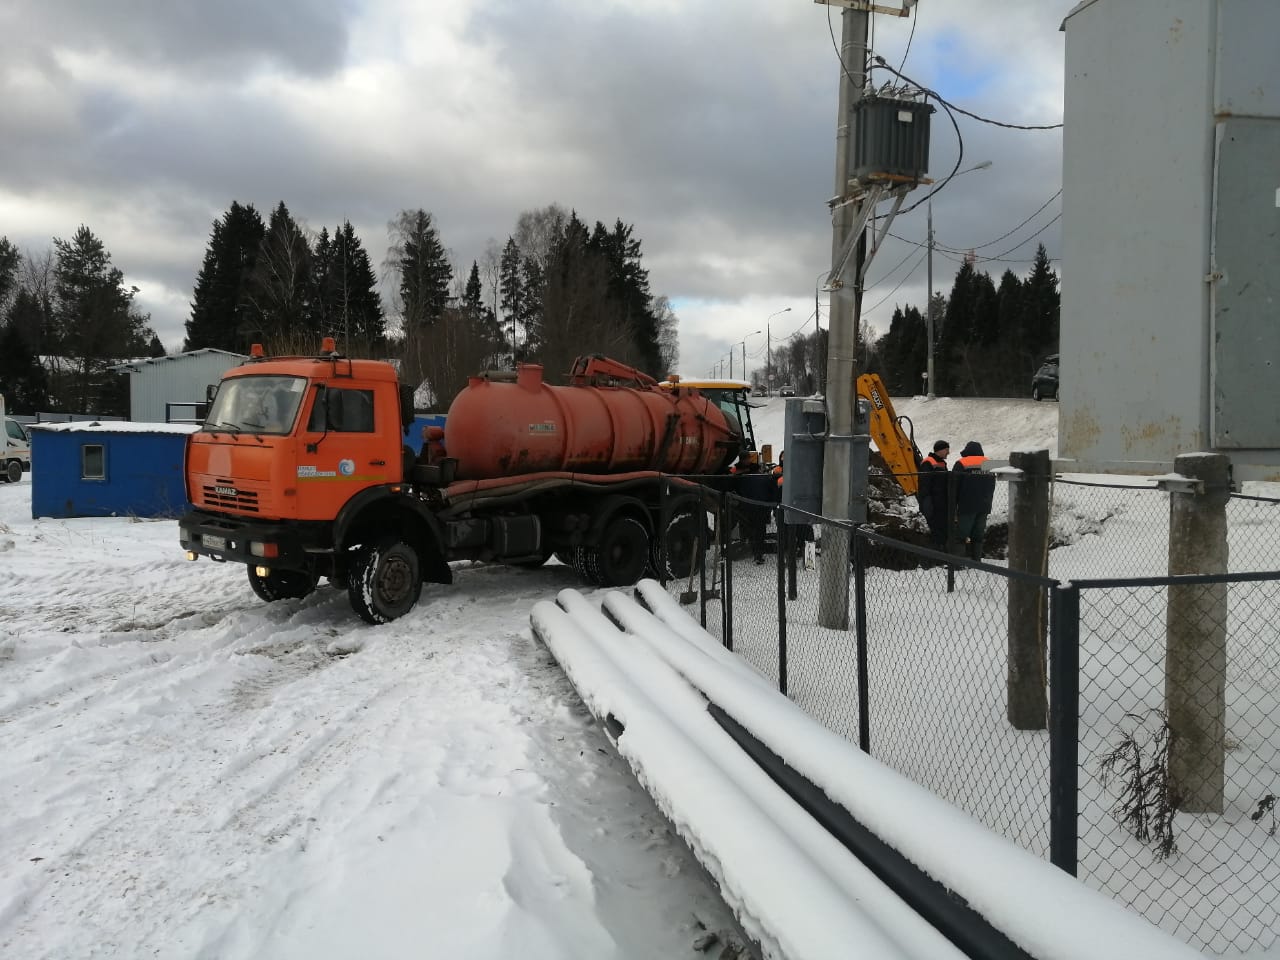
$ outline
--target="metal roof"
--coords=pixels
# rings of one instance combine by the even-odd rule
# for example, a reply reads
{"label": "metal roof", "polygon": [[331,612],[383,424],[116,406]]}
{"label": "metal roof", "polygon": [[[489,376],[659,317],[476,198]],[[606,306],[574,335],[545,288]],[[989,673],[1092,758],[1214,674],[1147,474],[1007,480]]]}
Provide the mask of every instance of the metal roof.
{"label": "metal roof", "polygon": [[1066,27],[1066,22],[1075,15],[1085,8],[1099,1],[1097,0],[1081,0],[1077,5],[1066,14],[1060,26],[1060,31],[1065,31]]}
{"label": "metal roof", "polygon": [[114,365],[108,368],[114,370],[126,370],[130,369],[137,370],[149,364],[155,364],[165,361],[171,361],[204,354],[220,354],[238,360],[248,359],[247,355],[232,352],[216,348],[202,348],[197,350],[151,358],[136,359]]}

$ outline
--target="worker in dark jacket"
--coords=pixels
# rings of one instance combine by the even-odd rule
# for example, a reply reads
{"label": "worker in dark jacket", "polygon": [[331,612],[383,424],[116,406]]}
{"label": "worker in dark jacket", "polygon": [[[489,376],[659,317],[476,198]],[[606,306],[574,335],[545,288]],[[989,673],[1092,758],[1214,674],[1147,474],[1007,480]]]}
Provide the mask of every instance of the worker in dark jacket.
{"label": "worker in dark jacket", "polygon": [[756,565],[765,563],[764,555],[766,530],[770,515],[769,503],[776,502],[778,489],[774,477],[763,472],[756,453],[751,453],[745,463],[740,462],[736,473],[740,477],[737,485],[739,495],[752,502],[742,502],[738,503],[739,528],[750,544],[752,555]]}
{"label": "worker in dark jacket", "polygon": [[956,485],[956,543],[963,548],[963,554],[974,560],[981,560],[987,519],[992,507],[996,477],[983,471],[983,465],[987,459],[980,444],[970,440],[961,451],[961,455],[952,469]]}
{"label": "worker in dark jacket", "polygon": [[947,538],[948,516],[948,467],[946,461],[949,454],[949,443],[943,439],[934,443],[931,453],[921,461],[919,469],[919,485],[917,497],[921,512],[929,526],[931,542],[937,550],[945,548]]}

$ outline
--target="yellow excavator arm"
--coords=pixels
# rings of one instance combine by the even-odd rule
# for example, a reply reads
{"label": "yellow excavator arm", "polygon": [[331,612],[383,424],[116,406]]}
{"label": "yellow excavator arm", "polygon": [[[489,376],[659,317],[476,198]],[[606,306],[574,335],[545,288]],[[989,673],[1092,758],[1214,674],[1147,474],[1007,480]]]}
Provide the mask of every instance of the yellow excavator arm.
{"label": "yellow excavator arm", "polygon": [[913,497],[918,491],[918,470],[919,456],[915,445],[902,429],[885,386],[877,374],[863,374],[856,380],[857,394],[867,400],[870,406],[870,433],[880,453],[904,492]]}

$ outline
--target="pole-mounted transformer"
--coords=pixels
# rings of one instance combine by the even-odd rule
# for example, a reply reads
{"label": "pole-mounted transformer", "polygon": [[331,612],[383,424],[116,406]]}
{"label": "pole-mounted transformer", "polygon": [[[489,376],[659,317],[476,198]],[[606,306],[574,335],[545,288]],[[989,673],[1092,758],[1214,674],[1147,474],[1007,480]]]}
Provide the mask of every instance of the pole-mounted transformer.
{"label": "pole-mounted transformer", "polygon": [[882,180],[898,183],[919,184],[928,169],[931,115],[935,112],[933,105],[920,101],[865,95],[853,108],[855,131],[853,161],[849,176],[864,183]]}

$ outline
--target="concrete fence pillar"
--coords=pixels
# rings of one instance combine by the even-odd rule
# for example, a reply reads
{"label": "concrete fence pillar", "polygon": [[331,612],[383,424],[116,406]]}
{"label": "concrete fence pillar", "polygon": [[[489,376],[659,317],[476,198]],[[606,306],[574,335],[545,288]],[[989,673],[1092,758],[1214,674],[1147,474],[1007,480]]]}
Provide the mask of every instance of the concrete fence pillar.
{"label": "concrete fence pillar", "polygon": [[[1228,584],[1215,583],[1170,586],[1167,601],[1165,694],[1169,728],[1169,775],[1171,798],[1177,809],[1191,813],[1222,813],[1225,778],[1225,683],[1227,652]],[[1170,492],[1169,549],[1169,575],[1224,574],[1229,570],[1226,509],[1230,493],[1230,461],[1224,454],[1195,453],[1176,457],[1175,474],[1200,483],[1200,490]]]}
{"label": "concrete fence pillar", "polygon": [[[1010,578],[1008,586],[1008,647],[1007,716],[1012,728],[1020,730],[1046,730],[1048,708],[1046,682],[1047,595],[1044,586]],[[1018,479],[1010,483],[1008,561],[1009,569],[1046,577],[1049,527],[1049,500],[1050,460],[1048,450],[1012,452],[1009,463],[1023,472]]]}

